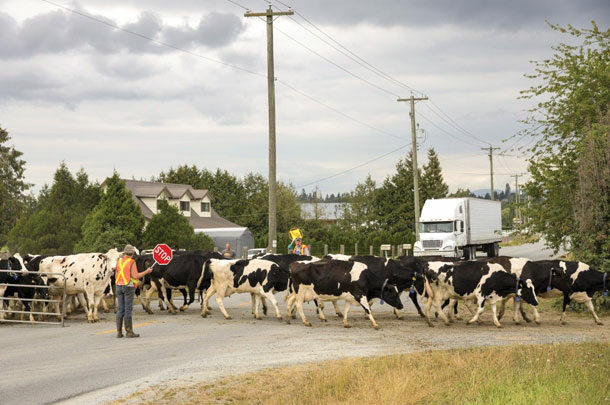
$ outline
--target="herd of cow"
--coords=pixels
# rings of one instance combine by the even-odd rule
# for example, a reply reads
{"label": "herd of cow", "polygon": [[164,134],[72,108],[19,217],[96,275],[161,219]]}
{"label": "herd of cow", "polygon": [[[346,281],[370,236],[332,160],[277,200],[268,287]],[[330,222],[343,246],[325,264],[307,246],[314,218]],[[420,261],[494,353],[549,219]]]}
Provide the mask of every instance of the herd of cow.
{"label": "herd of cow", "polygon": [[[324,302],[330,301],[345,327],[349,327],[348,314],[351,305],[361,306],[375,329],[380,328],[372,315],[371,306],[375,299],[393,306],[396,317],[402,318],[401,293],[406,292],[420,315],[432,326],[430,311],[432,306],[447,326],[457,314],[458,299],[465,303],[472,316],[468,323],[479,322],[486,303],[491,305],[494,324],[499,328],[505,302],[512,298],[514,302],[514,322],[519,323],[519,313],[527,323],[532,321],[521,305],[522,301],[532,306],[534,322],[541,323],[536,307],[540,297],[564,296],[561,323],[565,323],[566,306],[573,300],[584,303],[598,324],[602,324],[594,309],[591,297],[598,291],[608,294],[608,274],[595,270],[585,263],[559,260],[535,261],[504,256],[467,261],[441,257],[418,257],[402,256],[395,259],[370,256],[329,255],[321,259],[310,256],[269,254],[249,260],[225,260],[216,252],[190,251],[175,251],[173,260],[167,265],[156,265],[151,254],[138,254],[135,259],[139,272],[152,265],[153,271],[138,287],[136,294],[144,310],[152,315],[150,303],[154,293],[158,293],[160,309],[164,309],[163,302],[171,313],[178,312],[172,301],[172,290],[181,290],[185,302],[178,310],[183,311],[196,300],[197,291],[201,302],[201,317],[210,315],[209,299],[214,295],[219,309],[226,319],[231,319],[223,304],[223,298],[236,293],[251,293],[252,313],[258,319],[267,312],[267,301],[272,303],[276,318],[283,320],[275,294],[285,290],[286,312],[285,318],[288,323],[298,313],[304,325],[311,326],[303,310],[304,302],[314,301],[319,319],[325,321]],[[48,317],[51,304],[35,300],[55,299],[54,315],[61,313],[60,300],[65,288],[67,313],[80,305],[86,310],[89,323],[98,321],[98,305],[108,309],[104,295],[111,295],[114,288],[114,270],[121,254],[115,248],[105,253],[94,253],[65,256],[16,255],[0,261],[0,269],[10,269],[0,274],[0,321],[21,302],[21,315],[28,314],[31,321],[35,319],[33,312],[41,319]],[[419,306],[418,296],[426,299],[424,312]],[[338,307],[338,301],[346,302],[342,310]],[[47,273],[61,273],[64,277]],[[5,283],[19,286],[1,286]]]}

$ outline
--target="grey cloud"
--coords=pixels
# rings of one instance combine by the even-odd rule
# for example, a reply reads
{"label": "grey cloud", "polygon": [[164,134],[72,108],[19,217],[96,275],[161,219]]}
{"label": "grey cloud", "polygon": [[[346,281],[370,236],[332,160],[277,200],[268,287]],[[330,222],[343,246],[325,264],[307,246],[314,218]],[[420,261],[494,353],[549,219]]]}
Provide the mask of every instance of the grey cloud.
{"label": "grey cloud", "polygon": [[[27,57],[42,53],[53,53],[80,50],[108,54],[126,51],[133,53],[162,53],[171,51],[171,49],[119,30],[114,29],[84,17],[62,11],[53,11],[36,15],[19,24],[8,14],[0,12],[0,57]],[[137,21],[121,26],[123,28],[160,41],[169,42],[176,46],[187,48],[198,46],[213,48],[225,46],[235,40],[244,29],[244,23],[235,15],[223,13],[213,13],[203,16],[195,27],[184,25],[178,27],[167,25],[153,12],[142,12]],[[93,15],[97,19],[116,26],[115,22],[100,15]],[[78,9],[84,13],[91,15],[84,10]]]}

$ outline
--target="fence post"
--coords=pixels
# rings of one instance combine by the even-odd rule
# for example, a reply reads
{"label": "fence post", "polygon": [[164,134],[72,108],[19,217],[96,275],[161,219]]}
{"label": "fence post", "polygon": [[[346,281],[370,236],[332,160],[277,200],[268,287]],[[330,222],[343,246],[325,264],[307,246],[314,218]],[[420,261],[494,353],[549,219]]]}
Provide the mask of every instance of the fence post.
{"label": "fence post", "polygon": [[341,255],[345,254],[345,248],[344,244],[341,244],[340,247],[340,254],[343,254]]}
{"label": "fence post", "polygon": [[369,253],[372,257],[374,254],[374,250],[373,245],[370,245],[369,248]]}
{"label": "fence post", "polygon": [[358,254],[358,242],[355,242],[354,249],[354,255],[357,256]]}
{"label": "fence post", "polygon": [[391,245],[391,257],[395,257],[396,255],[395,256],[396,247],[398,246],[394,245]]}
{"label": "fence post", "polygon": [[242,258],[246,260],[247,258],[248,260],[248,248],[247,246],[243,246],[242,249]]}
{"label": "fence post", "polygon": [[327,256],[328,254],[328,245],[326,244],[324,244],[324,256]]}
{"label": "fence post", "polygon": [[217,248],[215,245],[214,250],[214,252],[219,252],[218,246]]}

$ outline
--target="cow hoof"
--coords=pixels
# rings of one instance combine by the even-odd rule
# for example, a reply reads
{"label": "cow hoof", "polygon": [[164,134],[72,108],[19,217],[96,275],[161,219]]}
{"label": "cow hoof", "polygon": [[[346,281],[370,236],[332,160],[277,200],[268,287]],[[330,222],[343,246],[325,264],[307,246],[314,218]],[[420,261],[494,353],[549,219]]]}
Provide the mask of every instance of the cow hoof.
{"label": "cow hoof", "polygon": [[296,319],[296,314],[292,314],[291,317],[291,319]]}
{"label": "cow hoof", "polygon": [[429,322],[428,325],[430,327],[435,327],[435,325]]}
{"label": "cow hoof", "polygon": [[225,316],[226,321],[227,320],[231,320],[233,318],[230,316]]}
{"label": "cow hoof", "polygon": [[201,315],[200,313],[201,317],[206,318],[207,317],[207,313],[201,313]]}
{"label": "cow hoof", "polygon": [[339,312],[339,313],[336,314],[338,318],[343,318],[344,315],[343,314]]}
{"label": "cow hoof", "polygon": [[281,316],[277,316],[276,319],[278,319],[280,322],[283,321],[283,317]]}
{"label": "cow hoof", "polygon": [[458,315],[456,315],[455,318],[456,320],[460,320],[460,321],[464,319],[460,316]]}
{"label": "cow hoof", "polygon": [[561,321],[560,324],[562,325],[566,325],[567,323],[567,321]]}
{"label": "cow hoof", "polygon": [[255,316],[253,317],[257,320],[262,320],[262,318],[259,314],[259,316]]}
{"label": "cow hoof", "polygon": [[302,325],[309,327],[313,326],[312,325],[310,322],[306,321],[302,323],[304,324]]}
{"label": "cow hoof", "polygon": [[187,306],[182,306],[178,309],[182,312],[183,312],[189,307]]}
{"label": "cow hoof", "polygon": [[521,322],[519,321],[514,321],[515,325],[521,325]]}
{"label": "cow hoof", "polygon": [[400,316],[397,315],[396,318],[398,320],[402,320],[404,317],[402,315]]}
{"label": "cow hoof", "polygon": [[263,306],[263,314],[266,315],[267,315],[267,310],[269,309],[265,306]]}
{"label": "cow hoof", "polygon": [[323,318],[320,318],[320,321],[323,322],[327,322],[327,319]]}
{"label": "cow hoof", "polygon": [[351,328],[351,325],[347,324],[343,324],[343,327],[346,328]]}
{"label": "cow hoof", "polygon": [[499,324],[494,325],[499,329],[503,328],[503,325]]}
{"label": "cow hoof", "polygon": [[599,321],[596,321],[596,324],[599,325],[603,325],[603,322]]}

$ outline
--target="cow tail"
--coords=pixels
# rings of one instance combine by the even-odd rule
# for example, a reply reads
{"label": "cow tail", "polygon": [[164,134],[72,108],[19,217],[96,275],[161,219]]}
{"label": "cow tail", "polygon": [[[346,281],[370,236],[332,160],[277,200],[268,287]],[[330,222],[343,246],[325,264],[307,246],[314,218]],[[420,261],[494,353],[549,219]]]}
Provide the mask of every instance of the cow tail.
{"label": "cow tail", "polygon": [[289,276],[288,283],[286,293],[284,296],[284,301],[286,302],[288,299],[291,294],[292,296],[293,291],[292,290],[293,285],[292,284],[291,278]]}

